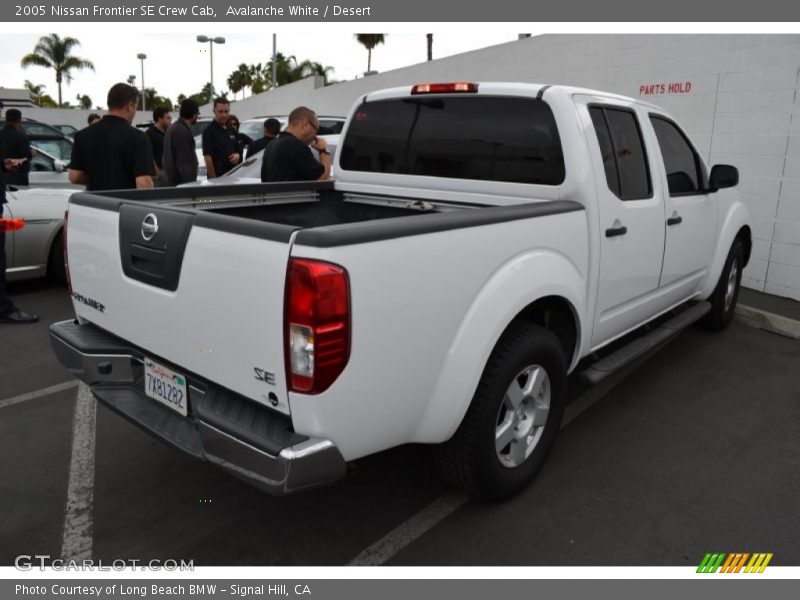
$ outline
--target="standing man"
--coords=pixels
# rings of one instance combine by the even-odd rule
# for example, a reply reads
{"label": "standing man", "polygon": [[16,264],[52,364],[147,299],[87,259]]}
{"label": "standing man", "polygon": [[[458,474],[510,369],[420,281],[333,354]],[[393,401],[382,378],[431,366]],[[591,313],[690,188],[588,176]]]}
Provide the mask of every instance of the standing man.
{"label": "standing man", "polygon": [[[289,123],[286,128],[276,139],[267,146],[262,163],[261,176],[262,182],[316,180],[326,180],[330,178],[331,160],[325,140],[317,137],[319,122],[315,112],[306,107],[302,106],[293,110],[289,117]],[[319,152],[320,160],[315,159],[310,149],[309,145]]]}
{"label": "standing man", "polygon": [[230,110],[230,102],[224,98],[215,98],[213,106],[214,121],[207,126],[202,135],[202,149],[206,166],[208,179],[219,177],[241,161],[241,156],[237,151],[237,132],[227,126]]}
{"label": "standing man", "polygon": [[280,121],[274,118],[270,118],[265,120],[263,127],[263,137],[250,144],[247,149],[246,158],[248,158],[265,148],[272,141],[277,137],[280,132]]}
{"label": "standing man", "polygon": [[168,185],[176,185],[196,181],[198,172],[198,164],[195,141],[192,132],[192,125],[198,120],[199,110],[197,102],[191,99],[185,99],[180,106],[179,120],[170,127],[165,135],[163,155],[163,171]]}
{"label": "standing man", "polygon": [[[6,294],[6,273],[5,230],[0,226],[0,323],[26,324],[37,322],[39,318],[38,315],[24,312],[18,309]],[[3,216],[3,209],[6,201],[5,178],[3,174],[7,171],[12,172],[20,166],[21,159],[6,158],[0,147],[0,220]]]}
{"label": "standing man", "polygon": [[156,184],[164,184],[163,167],[163,154],[165,134],[172,121],[171,110],[163,106],[158,106],[153,111],[153,119],[154,123],[145,132],[150,141],[156,168]]}
{"label": "standing man", "polygon": [[0,132],[0,152],[4,157],[22,160],[18,168],[9,172],[6,178],[6,183],[13,185],[25,186],[29,185],[30,162],[32,158],[31,147],[27,136],[22,128],[21,111],[12,108],[6,111],[5,120],[5,125]]}
{"label": "standing man", "polygon": [[99,122],[76,133],[69,170],[69,183],[86,185],[87,191],[139,188],[152,188],[155,169],[151,144],[144,133],[131,126],[136,111],[139,94],[137,88],[119,82],[110,88],[107,99],[108,112]]}

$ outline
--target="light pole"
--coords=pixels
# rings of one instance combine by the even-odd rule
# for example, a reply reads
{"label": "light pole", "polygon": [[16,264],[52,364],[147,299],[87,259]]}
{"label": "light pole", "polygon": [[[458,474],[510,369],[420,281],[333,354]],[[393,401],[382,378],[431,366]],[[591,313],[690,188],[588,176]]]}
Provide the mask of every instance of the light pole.
{"label": "light pole", "polygon": [[211,37],[203,35],[198,35],[196,39],[201,43],[209,43],[210,57],[210,77],[211,91],[212,101],[215,94],[214,88],[213,77],[213,44],[225,44],[225,37]]}
{"label": "light pole", "polygon": [[144,61],[147,57],[147,55],[143,53],[138,53],[137,57],[141,62],[141,72],[142,94],[142,111],[146,110],[145,99],[145,91],[144,68]]}

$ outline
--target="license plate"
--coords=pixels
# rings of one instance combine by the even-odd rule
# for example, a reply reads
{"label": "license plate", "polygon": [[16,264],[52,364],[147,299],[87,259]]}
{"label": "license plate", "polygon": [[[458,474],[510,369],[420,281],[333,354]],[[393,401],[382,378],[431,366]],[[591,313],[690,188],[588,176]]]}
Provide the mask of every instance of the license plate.
{"label": "license plate", "polygon": [[163,404],[184,416],[188,415],[188,398],[186,384],[186,380],[184,376],[145,357],[145,392],[147,396]]}

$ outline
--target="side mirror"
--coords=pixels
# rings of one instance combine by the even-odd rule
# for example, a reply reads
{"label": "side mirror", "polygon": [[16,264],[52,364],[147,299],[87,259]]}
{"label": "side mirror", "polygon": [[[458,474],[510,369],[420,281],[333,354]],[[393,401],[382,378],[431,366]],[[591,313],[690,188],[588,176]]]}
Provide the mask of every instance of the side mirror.
{"label": "side mirror", "polygon": [[65,172],[66,168],[65,164],[61,161],[59,160],[55,160],[54,163],[54,167],[56,172],[60,173]]}
{"label": "side mirror", "polygon": [[738,170],[736,167],[729,165],[720,164],[713,166],[709,178],[709,187],[712,192],[722,189],[736,186],[739,182],[739,175]]}

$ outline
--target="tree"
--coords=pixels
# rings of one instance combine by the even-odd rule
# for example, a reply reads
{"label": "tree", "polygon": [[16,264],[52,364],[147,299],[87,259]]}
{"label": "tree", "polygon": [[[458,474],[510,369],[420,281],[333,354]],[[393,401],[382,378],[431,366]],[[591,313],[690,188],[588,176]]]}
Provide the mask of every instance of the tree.
{"label": "tree", "polygon": [[433,58],[433,34],[431,33],[426,34],[427,44],[427,60],[432,62]]}
{"label": "tree", "polygon": [[37,106],[41,106],[41,98],[44,94],[44,90],[46,86],[42,84],[33,84],[30,80],[25,80],[25,89],[27,89],[31,95]]}
{"label": "tree", "polygon": [[71,71],[87,68],[94,71],[94,66],[92,62],[86,59],[71,55],[72,49],[81,44],[76,38],[68,37],[63,38],[54,33],[47,36],[41,36],[32,53],[25,55],[21,60],[21,66],[25,69],[29,66],[40,66],[54,69],[56,73],[56,82],[58,86],[58,104],[62,105],[62,81],[65,80],[69,84],[73,79]]}
{"label": "tree", "polygon": [[332,74],[336,70],[331,66],[324,66],[320,63],[306,60],[298,65],[298,69],[300,75],[299,80],[311,76],[321,76],[323,79],[324,85],[330,84],[329,74]]}
{"label": "tree", "polygon": [[236,70],[231,73],[227,79],[227,83],[234,96],[241,90],[243,100],[245,96],[244,89],[252,86],[252,77],[250,67],[242,62]]}
{"label": "tree", "polygon": [[158,106],[164,106],[171,110],[174,108],[172,101],[168,98],[160,96],[154,88],[146,88],[144,91],[145,102],[146,106],[153,108],[153,109]]}
{"label": "tree", "polygon": [[79,94],[76,96],[79,107],[87,110],[91,109],[92,105],[92,99],[87,95],[83,95]]}
{"label": "tree", "polygon": [[387,34],[356,34],[355,36],[358,42],[368,50],[368,63],[367,72],[371,72],[371,53],[373,48],[385,42],[385,38]]}
{"label": "tree", "polygon": [[267,80],[265,68],[262,67],[261,63],[248,66],[251,83],[250,85],[251,89],[251,94],[256,94],[265,91],[267,87]]}

